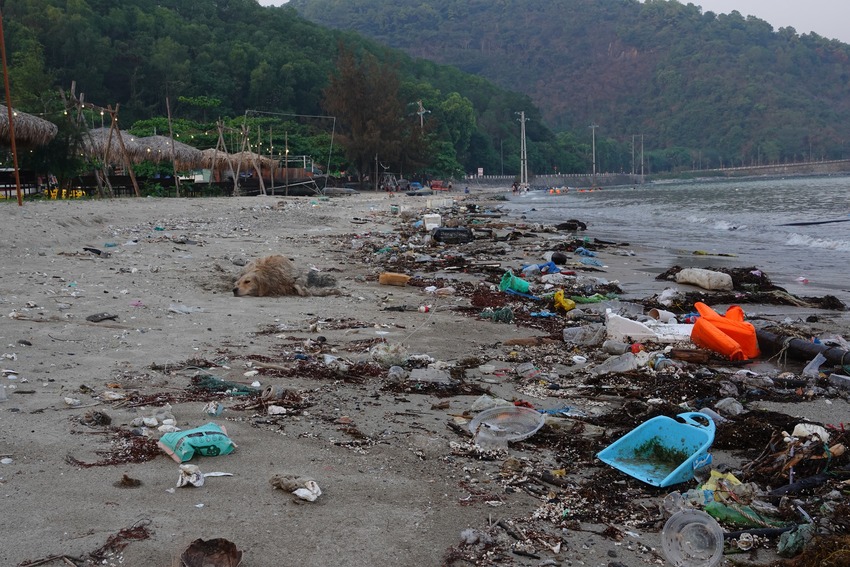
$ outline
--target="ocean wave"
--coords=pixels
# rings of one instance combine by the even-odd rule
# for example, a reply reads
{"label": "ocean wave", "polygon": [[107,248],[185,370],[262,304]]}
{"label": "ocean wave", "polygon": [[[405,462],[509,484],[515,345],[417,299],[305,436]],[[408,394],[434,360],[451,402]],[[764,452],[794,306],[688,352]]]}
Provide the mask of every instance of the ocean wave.
{"label": "ocean wave", "polygon": [[850,241],[844,240],[838,240],[823,238],[819,238],[808,235],[796,233],[790,233],[787,238],[787,244],[793,246],[799,246],[832,250],[839,251],[850,252]]}
{"label": "ocean wave", "polygon": [[747,225],[737,223],[727,220],[693,215],[689,215],[686,220],[691,225],[697,225],[704,226],[713,230],[724,231],[738,230],[747,228]]}

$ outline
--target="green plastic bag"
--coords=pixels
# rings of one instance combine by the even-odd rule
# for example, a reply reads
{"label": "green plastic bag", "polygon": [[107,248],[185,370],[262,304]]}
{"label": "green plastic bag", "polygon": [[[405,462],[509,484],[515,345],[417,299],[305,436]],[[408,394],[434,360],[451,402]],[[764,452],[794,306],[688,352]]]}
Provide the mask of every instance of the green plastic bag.
{"label": "green plastic bag", "polygon": [[812,524],[804,524],[792,531],[781,534],[776,553],[782,557],[791,558],[802,552],[806,544],[813,538],[816,533],[816,527]]}
{"label": "green plastic bag", "polygon": [[237,447],[227,435],[226,429],[211,422],[203,426],[194,429],[164,434],[158,442],[159,446],[178,463],[189,461],[196,454],[203,456],[217,456],[229,454]]}

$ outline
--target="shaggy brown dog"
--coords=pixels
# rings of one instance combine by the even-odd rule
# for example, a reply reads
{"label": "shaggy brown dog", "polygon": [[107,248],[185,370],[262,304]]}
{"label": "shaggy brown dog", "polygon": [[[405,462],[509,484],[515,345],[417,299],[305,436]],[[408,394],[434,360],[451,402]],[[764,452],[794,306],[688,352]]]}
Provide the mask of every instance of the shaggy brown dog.
{"label": "shaggy brown dog", "polygon": [[320,296],[341,295],[341,291],[337,287],[336,279],[328,274],[312,269],[308,270],[306,276],[298,273],[290,260],[282,255],[273,255],[257,259],[247,264],[237,279],[232,290],[235,296],[253,296],[257,297],[276,296]]}
{"label": "shaggy brown dog", "polygon": [[249,263],[241,273],[235,283],[232,291],[235,296],[256,296],[260,297],[271,296],[305,296],[310,295],[306,288],[296,282],[297,276],[292,262],[286,257],[279,255],[273,255],[257,259]]}

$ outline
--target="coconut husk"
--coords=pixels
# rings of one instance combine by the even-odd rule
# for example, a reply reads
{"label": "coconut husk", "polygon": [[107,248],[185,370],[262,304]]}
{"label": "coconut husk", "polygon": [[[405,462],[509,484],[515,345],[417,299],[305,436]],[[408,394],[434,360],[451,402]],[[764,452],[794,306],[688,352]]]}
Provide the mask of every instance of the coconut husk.
{"label": "coconut husk", "polygon": [[235,544],[224,538],[218,538],[209,540],[197,539],[191,543],[181,556],[181,567],[238,567],[242,559],[242,551],[238,550]]}

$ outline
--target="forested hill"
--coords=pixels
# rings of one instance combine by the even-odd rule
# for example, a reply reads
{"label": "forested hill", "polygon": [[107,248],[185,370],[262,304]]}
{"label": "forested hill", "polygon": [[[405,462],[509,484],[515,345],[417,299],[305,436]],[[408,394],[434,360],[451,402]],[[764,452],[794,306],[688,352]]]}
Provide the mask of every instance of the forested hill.
{"label": "forested hill", "polygon": [[353,29],[418,57],[453,65],[530,95],[552,127],[589,136],[588,124],[599,124],[596,135],[628,143],[634,135],[644,135],[648,148],[667,148],[669,159],[713,165],[736,163],[772,163],[803,159],[849,157],[845,139],[850,127],[850,46],[812,34],[798,35],[793,28],[773,29],[767,22],[738,13],[718,14],[672,0],[550,0],[292,0],[288,3],[309,19],[331,27]]}
{"label": "forested hill", "polygon": [[[290,115],[326,115],[322,95],[336,72],[340,51],[350,51],[378,76],[375,96],[367,96],[359,111],[378,107],[381,97],[398,98],[399,115],[391,118],[407,125],[418,124],[415,104],[421,100],[428,112],[421,130],[429,135],[429,145],[418,152],[417,166],[429,165],[435,173],[448,174],[484,168],[489,172],[517,170],[520,144],[515,112],[524,109],[533,120],[529,126],[530,158],[537,169],[548,169],[555,163],[564,171],[585,171],[584,151],[559,147],[527,96],[503,90],[485,79],[468,75],[453,67],[413,58],[355,33],[343,32],[311,23],[289,7],[261,7],[256,0],[28,0],[16,0],[2,5],[14,107],[58,121],[65,109],[58,93],[76,85],[76,94],[84,93],[85,101],[102,107],[120,105],[122,127],[129,128],[146,119],[147,123],[138,133],[148,136],[156,123],[163,130],[167,98],[176,121],[192,121],[181,131],[214,146],[214,121],[219,117],[236,120],[249,110]],[[294,153],[311,154],[316,148],[302,146],[298,137],[290,136],[287,143]],[[102,117],[93,112],[85,113],[91,128],[102,125]],[[275,129],[277,147],[283,147],[284,127]],[[389,131],[376,137],[391,146]],[[376,151],[390,161],[390,151]]]}

